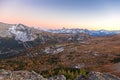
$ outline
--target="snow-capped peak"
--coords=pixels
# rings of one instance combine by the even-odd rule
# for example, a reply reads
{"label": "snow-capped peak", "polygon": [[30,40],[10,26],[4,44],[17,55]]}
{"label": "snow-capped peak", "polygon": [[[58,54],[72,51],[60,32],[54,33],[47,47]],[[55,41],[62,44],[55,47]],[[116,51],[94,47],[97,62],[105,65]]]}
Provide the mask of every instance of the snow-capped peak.
{"label": "snow-capped peak", "polygon": [[68,34],[72,34],[70,33],[75,34],[80,33],[84,33],[88,34],[92,36],[105,36],[109,35],[120,34],[120,33],[119,29],[118,31],[114,31],[102,30],[104,29],[100,30],[95,30],[81,29],[76,28],[78,29],[70,29],[62,28],[64,29],[51,30],[46,30],[49,32],[56,33],[60,33],[65,34],[63,33]]}
{"label": "snow-capped peak", "polygon": [[8,31],[16,38],[14,39],[24,42],[29,41],[33,41],[35,39],[32,35],[32,33],[30,29],[25,26],[21,24],[16,24],[18,25],[11,26]]}

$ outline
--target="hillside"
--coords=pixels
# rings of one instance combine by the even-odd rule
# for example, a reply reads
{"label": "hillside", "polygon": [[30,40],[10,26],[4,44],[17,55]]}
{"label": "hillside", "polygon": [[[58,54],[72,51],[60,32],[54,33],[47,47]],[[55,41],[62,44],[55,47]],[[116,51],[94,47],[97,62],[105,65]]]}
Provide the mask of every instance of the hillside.
{"label": "hillside", "polygon": [[[83,41],[85,42],[72,42],[68,43],[64,42],[65,43],[47,44],[41,45],[36,47],[30,48],[21,53],[21,55],[18,55],[14,57],[5,59],[1,59],[0,62],[1,63],[0,67],[5,69],[14,70],[34,70],[40,73],[47,70],[51,70],[59,68],[74,68],[79,69],[83,68],[87,70],[87,71],[91,71],[108,72],[119,76],[120,72],[119,71],[115,71],[113,67],[111,67],[115,65],[113,64],[117,64],[120,62],[114,62],[114,59],[119,58],[120,46],[120,41],[119,43],[120,38],[119,35],[113,35],[115,36],[103,37],[94,37],[89,40]],[[115,69],[117,70],[116,67]]]}

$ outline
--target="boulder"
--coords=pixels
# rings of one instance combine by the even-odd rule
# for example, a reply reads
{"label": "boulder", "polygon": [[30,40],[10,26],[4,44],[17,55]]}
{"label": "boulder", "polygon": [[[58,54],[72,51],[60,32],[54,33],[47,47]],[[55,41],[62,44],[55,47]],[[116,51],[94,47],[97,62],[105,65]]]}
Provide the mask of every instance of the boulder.
{"label": "boulder", "polygon": [[66,77],[64,75],[61,75],[57,76],[51,77],[47,80],[66,80]]}
{"label": "boulder", "polygon": [[84,77],[81,75],[80,75],[74,80],[120,80],[120,78],[114,75],[106,73],[95,72],[91,72],[85,77]]}

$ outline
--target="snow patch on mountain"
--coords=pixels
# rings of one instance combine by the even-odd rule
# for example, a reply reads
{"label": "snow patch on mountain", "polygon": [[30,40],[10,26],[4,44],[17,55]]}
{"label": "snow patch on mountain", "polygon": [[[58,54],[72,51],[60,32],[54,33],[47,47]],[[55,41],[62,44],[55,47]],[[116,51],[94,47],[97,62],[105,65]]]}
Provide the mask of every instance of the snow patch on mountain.
{"label": "snow patch on mountain", "polygon": [[29,41],[33,41],[35,39],[32,35],[32,33],[30,29],[25,27],[24,25],[20,24],[16,25],[15,25],[11,27],[10,27],[8,31],[15,37],[15,40],[18,40],[24,42]]}
{"label": "snow patch on mountain", "polygon": [[50,53],[54,54],[57,54],[63,51],[64,51],[64,47],[46,47],[44,51],[46,54],[52,54]]}

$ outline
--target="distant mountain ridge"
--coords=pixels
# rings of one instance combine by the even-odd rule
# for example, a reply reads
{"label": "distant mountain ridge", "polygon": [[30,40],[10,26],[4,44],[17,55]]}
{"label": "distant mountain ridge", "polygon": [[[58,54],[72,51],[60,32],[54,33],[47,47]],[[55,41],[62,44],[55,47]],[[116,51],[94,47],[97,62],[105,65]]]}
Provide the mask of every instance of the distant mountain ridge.
{"label": "distant mountain ridge", "polygon": [[61,29],[54,29],[56,30],[52,29],[46,30],[49,32],[56,33],[67,34],[71,34],[84,33],[88,34],[92,36],[107,36],[116,34],[120,34],[120,30],[115,30],[111,31],[105,30],[92,30],[84,29],[74,28],[76,29],[72,28],[74,29],[68,29],[65,28]]}
{"label": "distant mountain ridge", "polygon": [[[75,28],[69,29],[65,28],[59,29],[44,29],[46,30],[38,28],[37,28],[26,26],[22,24],[8,24],[0,22],[0,37],[3,36],[1,37],[5,36],[4,37],[8,36],[6,37],[10,36],[11,33],[13,36],[13,33],[15,37],[15,34],[17,38],[16,38],[17,40],[19,36],[19,41],[20,40],[22,40],[26,42],[27,41],[35,40],[34,39],[35,35],[34,37],[30,36],[32,32],[29,30],[33,30],[31,31],[36,30],[37,30],[38,34],[41,30],[43,32],[47,32],[61,34],[72,34],[83,33],[88,34],[92,36],[107,36],[111,35],[120,34],[120,30],[110,30],[112,31],[108,30],[103,30],[105,29],[97,30],[93,30],[83,29]],[[27,33],[24,32],[26,31],[23,32],[21,31],[25,30],[26,30]],[[27,39],[28,38],[27,32],[29,35],[29,39]],[[3,31],[6,30],[8,31]],[[8,33],[7,35],[5,34]],[[20,37],[21,34],[22,36]],[[26,38],[26,41],[25,39],[24,38]],[[24,35],[24,37],[23,39],[23,37]],[[21,30],[20,29],[21,27]],[[2,35],[3,34],[5,35]]]}

